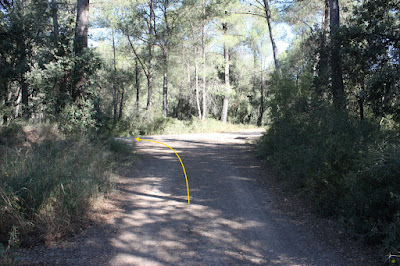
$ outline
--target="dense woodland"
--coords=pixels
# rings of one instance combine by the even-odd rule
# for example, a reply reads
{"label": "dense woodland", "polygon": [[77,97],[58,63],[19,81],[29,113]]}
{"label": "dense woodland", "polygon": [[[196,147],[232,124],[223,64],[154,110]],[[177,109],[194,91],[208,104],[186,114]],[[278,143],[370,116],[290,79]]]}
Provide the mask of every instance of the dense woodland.
{"label": "dense woodland", "polygon": [[[400,249],[400,35],[400,2],[396,0],[240,0],[66,0],[0,0],[0,108],[3,136],[12,136],[10,127],[20,121],[57,127],[61,134],[87,136],[93,141],[100,137],[151,133],[169,123],[186,126],[211,120],[264,126],[268,129],[258,145],[258,156],[277,169],[281,180],[290,190],[313,202],[316,212],[340,220],[346,231],[370,244],[379,245],[381,255],[397,254]],[[3,185],[0,195],[26,197],[10,186]],[[16,227],[8,222],[0,225],[1,232],[12,232]],[[31,214],[27,210],[17,219],[24,219]],[[9,164],[2,162],[2,169],[9,169]]]}
{"label": "dense woodland", "polygon": [[[92,1],[3,1],[1,3],[1,110],[4,124],[20,118],[36,121],[73,121],[83,127],[120,126],[130,127],[144,116],[148,121],[161,116],[188,120],[197,117],[202,120],[209,118],[241,123],[268,124],[288,108],[294,98],[302,97],[310,103],[329,104],[361,119],[377,118],[382,123],[393,125],[399,121],[398,68],[398,1],[344,1],[338,6],[338,1],[241,1]],[[278,49],[279,41],[291,42],[290,50]],[[278,82],[289,82],[282,90]],[[286,97],[287,102],[277,103]]]}

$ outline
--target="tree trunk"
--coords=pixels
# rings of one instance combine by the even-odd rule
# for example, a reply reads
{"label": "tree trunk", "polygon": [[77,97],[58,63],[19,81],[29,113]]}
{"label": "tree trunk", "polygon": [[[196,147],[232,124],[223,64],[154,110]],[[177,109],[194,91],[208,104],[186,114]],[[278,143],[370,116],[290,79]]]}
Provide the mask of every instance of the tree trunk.
{"label": "tree trunk", "polygon": [[[80,56],[85,48],[87,48],[88,44],[88,38],[89,16],[89,0],[78,0],[77,7],[77,14],[75,31],[74,50],[76,56]],[[79,66],[78,64],[74,69],[73,78],[76,80],[74,85],[74,89],[72,92],[72,96],[73,100],[78,107],[80,104],[80,99],[83,93],[83,90],[85,86],[86,81],[85,74]]]}
{"label": "tree trunk", "polygon": [[136,107],[137,115],[139,115],[140,109],[140,83],[139,70],[138,59],[136,59],[135,62],[135,79],[136,97]]}
{"label": "tree trunk", "polygon": [[167,117],[168,115],[168,56],[168,47],[164,47],[164,64],[163,83],[163,108],[164,116]]}
{"label": "tree trunk", "polygon": [[330,0],[324,0],[324,9],[323,26],[323,30],[326,36],[328,37],[327,34],[329,32],[330,16]]}
{"label": "tree trunk", "polygon": [[330,0],[330,10],[331,46],[331,60],[332,82],[332,87],[333,101],[334,105],[337,110],[343,110],[346,108],[344,87],[341,66],[340,45],[340,41],[338,37],[338,32],[340,23],[339,18],[339,5],[338,0]]}
{"label": "tree trunk", "polygon": [[360,120],[364,120],[364,99],[360,97],[358,100],[359,102],[360,116]]}
{"label": "tree trunk", "polygon": [[[152,101],[152,92],[153,78],[152,74],[153,70],[152,63],[152,59],[150,59],[149,62],[148,73],[147,80],[148,94],[146,110],[150,110],[151,109]],[[151,50],[152,50],[152,47],[148,49]]]}
{"label": "tree trunk", "polygon": [[264,80],[263,73],[261,73],[262,77],[261,76],[260,93],[261,93],[260,100],[260,105],[259,114],[257,122],[257,126],[261,126],[262,124],[264,109]]}
{"label": "tree trunk", "polygon": [[22,94],[21,91],[19,91],[17,97],[15,101],[14,117],[20,117],[21,101],[21,97],[22,99],[21,94]]}
{"label": "tree trunk", "polygon": [[21,82],[20,82],[22,97],[22,114],[23,118],[28,119],[29,119],[30,116],[29,111],[29,100],[28,85],[24,77],[21,77]]}
{"label": "tree trunk", "polygon": [[[6,112],[3,116],[3,125],[6,125],[8,121],[8,115],[9,111],[8,108],[9,104],[8,97],[8,84],[6,80],[7,79],[0,79],[2,81],[1,85],[2,84],[1,90],[0,90],[2,101],[3,106],[5,106]],[[2,56],[3,61],[5,61]]]}
{"label": "tree trunk", "polygon": [[328,47],[330,16],[329,18],[330,9],[329,0],[325,0],[324,15],[322,23],[323,26],[322,29],[319,51],[317,57],[317,61],[314,67],[314,85],[316,89],[316,92],[319,97],[323,97],[323,88],[328,87],[329,81],[329,52]]}
{"label": "tree trunk", "polygon": [[361,90],[360,94],[358,98],[360,113],[360,120],[364,120],[364,108],[365,92],[365,81],[364,83],[365,77],[363,76],[361,80]]}
{"label": "tree trunk", "polygon": [[123,84],[122,86],[122,90],[119,104],[119,108],[118,121],[121,121],[123,114],[124,100],[125,92],[125,88]]}
{"label": "tree trunk", "polygon": [[[21,116],[25,119],[29,119],[29,98],[28,85],[24,76],[27,71],[29,71],[29,67],[27,63],[27,49],[28,51],[27,44],[25,39],[25,35],[23,32],[20,36],[21,40],[17,43],[18,52],[20,56],[20,59],[19,59],[22,64],[23,68],[20,70],[24,71],[20,74],[19,81],[19,83],[21,91],[22,114]],[[26,30],[24,26],[22,24],[22,30],[24,31]]]}
{"label": "tree trunk", "polygon": [[207,112],[207,101],[206,93],[207,95],[206,88],[206,61],[205,42],[205,31],[206,17],[205,19],[206,14],[205,10],[206,8],[205,4],[205,0],[202,1],[203,12],[202,31],[202,59],[203,72],[202,70],[203,74],[202,80],[203,78],[202,98],[203,102],[202,104],[203,109],[202,118],[200,119],[204,120],[206,118]]}
{"label": "tree trunk", "polygon": [[112,28],[112,38],[113,58],[113,74],[112,78],[113,86],[113,106],[114,104],[113,113],[113,122],[116,123],[117,121],[117,113],[118,103],[117,98],[119,98],[118,91],[117,78],[116,58],[116,52],[114,31]]}
{"label": "tree trunk", "polygon": [[[226,123],[227,121],[229,103],[230,83],[229,76],[229,68],[230,64],[229,55],[229,49],[225,41],[224,43],[224,48],[225,68],[224,78],[225,84],[225,93],[224,97],[223,102],[221,117],[221,122]],[[223,27],[224,33],[226,36],[227,32],[227,24],[223,22]]]}
{"label": "tree trunk", "polygon": [[[261,76],[260,93],[260,104],[259,115],[257,121],[257,126],[261,126],[262,124],[264,109],[264,78],[263,65],[263,61],[261,56]],[[261,46],[262,48],[262,43]]]}
{"label": "tree trunk", "polygon": [[281,74],[280,62],[278,56],[278,52],[273,33],[271,16],[271,12],[270,12],[268,0],[263,0],[264,4],[265,14],[266,12],[266,18],[268,26],[270,39],[272,47],[274,61],[275,65],[275,68],[281,76],[282,72]]}
{"label": "tree trunk", "polygon": [[153,82],[153,51],[154,47],[152,40],[151,41],[154,31],[154,26],[153,22],[154,18],[154,1],[150,0],[149,7],[150,7],[149,28],[149,34],[148,53],[149,53],[148,58],[147,82],[148,84],[148,96],[146,110],[150,110],[152,105],[152,96],[153,90],[152,92]]}
{"label": "tree trunk", "polygon": [[167,96],[168,90],[168,71],[167,66],[164,70],[163,81],[163,108],[164,116],[167,117],[168,115],[168,100]]}
{"label": "tree trunk", "polygon": [[77,13],[76,24],[75,33],[74,50],[76,55],[77,55],[81,54],[82,50],[88,46],[88,39],[89,17],[89,0],[78,0],[77,7]]}
{"label": "tree trunk", "polygon": [[195,87],[196,101],[199,117],[199,119],[202,119],[202,114],[200,105],[199,90],[199,85],[198,68],[198,64],[196,60],[195,65]]}
{"label": "tree trunk", "polygon": [[59,31],[58,14],[58,5],[57,0],[52,0],[50,5],[52,18],[53,26],[53,30],[55,42],[57,45],[59,38]]}
{"label": "tree trunk", "polygon": [[[169,4],[169,0],[164,0],[163,3],[163,14],[166,33],[164,37],[164,41],[162,42],[162,46],[164,61],[163,85],[163,108],[164,116],[167,117],[168,115],[168,91],[169,59],[169,48],[172,31],[170,27],[169,20],[169,14],[168,10]],[[180,91],[179,96],[179,101],[182,102],[182,96]],[[181,88],[180,86],[180,90],[181,92]]]}
{"label": "tree trunk", "polygon": [[113,98],[112,102],[113,106],[113,124],[115,124],[117,120],[117,92],[114,86],[113,87]]}

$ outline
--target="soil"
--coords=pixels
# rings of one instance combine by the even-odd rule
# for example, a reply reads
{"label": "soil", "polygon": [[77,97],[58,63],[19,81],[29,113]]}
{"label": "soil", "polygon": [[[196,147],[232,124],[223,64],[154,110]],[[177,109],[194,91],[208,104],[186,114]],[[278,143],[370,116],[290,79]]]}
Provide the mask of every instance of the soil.
{"label": "soil", "polygon": [[157,143],[129,138],[122,139],[135,145],[135,151],[141,160],[135,163],[122,175],[118,177],[116,189],[113,193],[93,207],[86,229],[77,231],[75,235],[61,242],[19,250],[18,257],[21,265],[238,265],[242,264],[285,265],[379,265],[380,261],[371,249],[345,234],[336,221],[321,218],[315,215],[301,198],[284,193],[275,175],[260,161],[256,159],[253,141],[262,135],[261,130],[248,130],[240,132],[173,135],[142,137],[164,143],[172,147],[180,156],[186,169],[190,191],[190,205],[188,204],[185,179],[180,162],[172,150]]}

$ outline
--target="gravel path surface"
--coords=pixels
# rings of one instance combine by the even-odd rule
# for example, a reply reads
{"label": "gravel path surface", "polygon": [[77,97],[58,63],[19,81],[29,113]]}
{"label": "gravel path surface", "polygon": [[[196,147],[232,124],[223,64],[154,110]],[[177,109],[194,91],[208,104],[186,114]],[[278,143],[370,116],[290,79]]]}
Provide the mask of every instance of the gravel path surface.
{"label": "gravel path surface", "polygon": [[[355,264],[332,247],[323,243],[309,232],[309,227],[297,223],[283,211],[276,208],[275,199],[268,191],[266,182],[259,182],[263,173],[259,161],[254,159],[254,147],[248,142],[261,136],[261,130],[249,130],[237,133],[219,133],[176,135],[143,137],[165,143],[174,148],[181,158],[186,168],[190,190],[191,204],[188,205],[185,179],[179,161],[173,152],[166,147],[152,142],[142,141],[135,144],[142,161],[134,165],[120,180],[118,193],[103,218],[104,226],[95,226],[78,235],[71,241],[56,245],[51,248],[35,248],[19,255],[29,264],[92,265],[238,265],[242,264],[281,265],[346,265]],[[35,258],[29,259],[32,253],[37,254]],[[133,138],[125,140],[136,142]]]}

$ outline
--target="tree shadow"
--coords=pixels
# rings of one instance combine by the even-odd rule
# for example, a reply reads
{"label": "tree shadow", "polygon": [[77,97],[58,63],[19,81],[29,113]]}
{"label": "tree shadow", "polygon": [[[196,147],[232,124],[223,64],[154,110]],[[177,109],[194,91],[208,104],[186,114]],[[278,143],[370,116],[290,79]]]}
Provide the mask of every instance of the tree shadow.
{"label": "tree shadow", "polygon": [[253,264],[272,265],[313,265],[317,264],[332,265],[329,258],[334,257],[332,252],[312,244],[312,240],[301,234],[289,218],[275,210],[271,204],[271,198],[257,179],[260,174],[260,163],[252,157],[253,147],[245,143],[234,134],[230,134],[232,139],[221,143],[217,140],[210,141],[174,136],[168,136],[145,138],[164,142],[178,152],[185,166],[189,182],[191,205],[188,204],[186,185],[181,165],[175,154],[165,146],[156,143],[143,141],[137,144],[138,154],[141,158],[141,162],[119,178],[117,186],[117,200],[113,203],[118,207],[108,214],[107,223],[102,226],[101,230],[94,228],[92,233],[79,237],[73,246],[64,248],[63,252],[68,252],[75,257],[75,261],[60,260],[60,250],[56,249],[46,253],[51,263],[59,261],[63,264],[86,265],[231,265]]}

